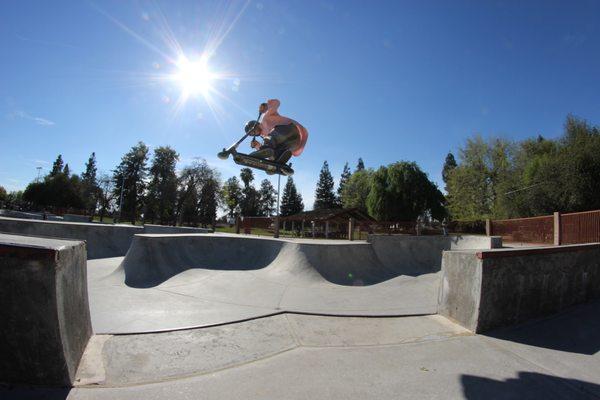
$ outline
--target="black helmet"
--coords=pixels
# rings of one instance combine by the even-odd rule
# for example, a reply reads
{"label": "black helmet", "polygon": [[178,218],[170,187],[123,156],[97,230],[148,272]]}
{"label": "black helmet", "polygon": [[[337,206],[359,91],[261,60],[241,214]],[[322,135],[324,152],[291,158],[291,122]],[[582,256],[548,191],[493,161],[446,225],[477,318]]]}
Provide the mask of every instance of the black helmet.
{"label": "black helmet", "polygon": [[256,127],[259,126],[259,122],[255,120],[251,120],[246,123],[245,128],[244,128],[246,133],[253,136],[257,136],[260,134],[259,133],[255,131]]}

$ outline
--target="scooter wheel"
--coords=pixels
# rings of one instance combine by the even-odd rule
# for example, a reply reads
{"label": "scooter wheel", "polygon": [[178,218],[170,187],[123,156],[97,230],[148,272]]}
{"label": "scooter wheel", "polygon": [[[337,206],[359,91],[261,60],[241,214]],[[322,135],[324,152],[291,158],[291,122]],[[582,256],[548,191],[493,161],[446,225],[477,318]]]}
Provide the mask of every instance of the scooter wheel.
{"label": "scooter wheel", "polygon": [[222,151],[217,154],[218,158],[224,160],[228,159],[230,153],[226,151]]}

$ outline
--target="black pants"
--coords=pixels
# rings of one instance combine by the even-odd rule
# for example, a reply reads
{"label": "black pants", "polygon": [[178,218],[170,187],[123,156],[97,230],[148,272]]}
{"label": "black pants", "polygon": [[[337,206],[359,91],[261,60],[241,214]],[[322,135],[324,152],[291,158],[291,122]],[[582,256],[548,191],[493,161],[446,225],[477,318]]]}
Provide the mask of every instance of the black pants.
{"label": "black pants", "polygon": [[300,143],[301,137],[298,127],[293,123],[286,125],[278,125],[273,128],[268,138],[265,138],[265,143],[259,150],[252,153],[249,155],[260,158],[269,158],[278,159],[284,151],[294,149]]}

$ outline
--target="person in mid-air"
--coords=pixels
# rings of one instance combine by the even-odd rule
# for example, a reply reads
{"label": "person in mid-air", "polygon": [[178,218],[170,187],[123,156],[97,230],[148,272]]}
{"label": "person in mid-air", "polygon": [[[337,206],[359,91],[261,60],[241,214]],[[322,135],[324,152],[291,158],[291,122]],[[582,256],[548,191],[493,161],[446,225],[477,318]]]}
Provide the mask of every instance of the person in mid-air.
{"label": "person in mid-air", "polygon": [[250,154],[252,156],[272,160],[280,164],[284,164],[289,160],[292,155],[299,156],[302,152],[306,144],[308,136],[307,130],[300,124],[296,121],[287,117],[280,115],[278,112],[280,101],[276,99],[272,99],[260,105],[259,111],[262,115],[261,121],[251,121],[247,123],[245,128],[246,132],[263,138],[263,142],[262,146],[256,139],[252,139],[251,146],[255,151]]}

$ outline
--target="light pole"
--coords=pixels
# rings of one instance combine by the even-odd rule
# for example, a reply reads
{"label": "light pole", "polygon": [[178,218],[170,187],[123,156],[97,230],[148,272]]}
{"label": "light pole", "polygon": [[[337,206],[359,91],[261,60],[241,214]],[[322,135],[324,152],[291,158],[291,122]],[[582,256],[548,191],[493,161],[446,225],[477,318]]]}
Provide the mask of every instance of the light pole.
{"label": "light pole", "polygon": [[122,175],[121,188],[119,206],[119,218],[118,220],[119,224],[121,222],[122,214],[123,194],[124,190],[124,186],[125,174],[123,173]]}
{"label": "light pole", "polygon": [[281,175],[279,173],[278,175],[278,179],[277,200],[277,212],[275,220],[274,238],[279,238],[279,226],[280,206],[280,179]]}

